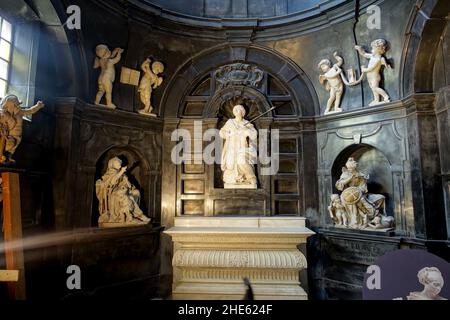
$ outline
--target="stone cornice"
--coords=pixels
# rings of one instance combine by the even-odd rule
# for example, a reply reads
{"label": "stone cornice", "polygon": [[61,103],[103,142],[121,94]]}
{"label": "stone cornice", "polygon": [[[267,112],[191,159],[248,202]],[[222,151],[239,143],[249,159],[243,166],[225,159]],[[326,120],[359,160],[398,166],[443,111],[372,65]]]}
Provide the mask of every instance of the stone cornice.
{"label": "stone cornice", "polygon": [[[103,0],[94,0],[98,5],[117,15],[121,15],[136,22],[164,32],[201,39],[233,41],[237,39],[251,41],[255,40],[268,41],[273,39],[290,38],[318,30],[343,21],[354,19],[354,1],[349,0],[341,1],[327,1],[310,9],[286,15],[264,18],[209,18],[192,16],[167,10],[156,5],[138,0],[129,0],[124,2]],[[363,13],[369,5],[379,2],[375,0],[361,0],[359,12]]]}

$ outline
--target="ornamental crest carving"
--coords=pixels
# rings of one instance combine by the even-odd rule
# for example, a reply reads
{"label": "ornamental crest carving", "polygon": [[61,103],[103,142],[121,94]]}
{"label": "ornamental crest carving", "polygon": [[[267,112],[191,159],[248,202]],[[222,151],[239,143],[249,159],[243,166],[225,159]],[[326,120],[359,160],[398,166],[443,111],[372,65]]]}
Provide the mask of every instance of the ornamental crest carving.
{"label": "ornamental crest carving", "polygon": [[247,64],[239,63],[235,63],[221,67],[215,71],[214,76],[216,80],[216,85],[218,90],[228,87],[228,86],[241,85],[256,87],[260,85],[264,75],[263,71],[257,67]]}

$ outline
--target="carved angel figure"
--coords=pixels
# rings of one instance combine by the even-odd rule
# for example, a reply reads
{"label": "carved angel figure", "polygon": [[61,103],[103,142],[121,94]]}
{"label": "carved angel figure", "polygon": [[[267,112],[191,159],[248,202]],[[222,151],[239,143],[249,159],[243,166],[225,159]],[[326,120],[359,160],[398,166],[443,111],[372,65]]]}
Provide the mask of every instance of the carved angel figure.
{"label": "carved angel figure", "polygon": [[94,64],[94,69],[101,68],[101,72],[98,79],[98,90],[95,101],[95,104],[99,104],[104,95],[106,99],[106,106],[112,109],[116,108],[112,101],[112,96],[113,84],[115,80],[115,66],[121,59],[121,55],[124,50],[120,48],[117,48],[112,51],[112,53],[106,45],[101,44],[96,47],[96,56]]}
{"label": "carved angel figure", "polygon": [[138,90],[140,94],[140,98],[145,107],[145,108],[139,111],[139,113],[147,115],[151,115],[153,108],[151,100],[152,95],[152,91],[161,85],[163,81],[163,78],[158,76],[160,74],[164,71],[164,66],[160,61],[156,61],[151,64],[151,59],[147,59],[142,63],[141,68],[144,74],[140,82]]}
{"label": "carved angel figure", "polygon": [[342,203],[339,195],[337,194],[332,194],[331,197],[331,202],[329,206],[328,205],[328,209],[330,216],[337,226],[342,226],[347,227],[348,225],[348,219],[346,210]]}
{"label": "carved angel figure", "polygon": [[337,62],[332,66],[330,59],[324,59],[319,62],[318,67],[323,73],[319,78],[320,83],[325,85],[326,90],[330,92],[330,96],[327,102],[326,110],[325,110],[324,114],[328,114],[332,112],[341,112],[342,110],[340,107],[342,97],[344,89],[344,86],[342,78],[342,71],[341,67],[343,63],[343,59],[334,51],[334,56]]}
{"label": "carved angel figure", "polygon": [[24,109],[20,107],[22,103],[16,95],[7,95],[0,102],[0,164],[14,163],[12,156],[22,140],[23,122],[23,117],[32,115],[44,107],[44,103],[42,101],[38,101],[36,105],[32,107]]}
{"label": "carved angel figure", "polygon": [[[387,62],[383,55],[385,54],[387,46],[386,40],[382,39],[378,39],[371,42],[372,51],[369,53],[364,50],[361,46],[355,46],[355,48],[361,56],[369,60],[368,67],[361,66],[362,73],[367,75],[368,82],[373,94],[373,101],[368,105],[372,106],[384,103],[390,102],[390,99],[388,95],[380,86],[381,76],[380,74],[383,66],[388,68],[392,68]],[[380,95],[384,99],[380,102]]]}

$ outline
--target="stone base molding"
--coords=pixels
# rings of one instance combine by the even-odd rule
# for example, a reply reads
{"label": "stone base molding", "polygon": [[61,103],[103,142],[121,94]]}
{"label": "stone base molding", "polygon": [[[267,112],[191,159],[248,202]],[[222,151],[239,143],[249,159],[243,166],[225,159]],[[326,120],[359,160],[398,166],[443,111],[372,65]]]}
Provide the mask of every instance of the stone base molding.
{"label": "stone base molding", "polygon": [[243,299],[246,290],[243,280],[245,276],[251,281],[255,299],[307,299],[307,294],[300,285],[299,271],[307,268],[306,256],[296,248],[300,244],[305,243],[307,238],[314,233],[305,227],[305,219],[296,217],[277,218],[269,217],[206,217],[192,218],[178,217],[175,221],[175,226],[165,232],[172,237],[174,243],[173,270],[173,286],[172,299]]}

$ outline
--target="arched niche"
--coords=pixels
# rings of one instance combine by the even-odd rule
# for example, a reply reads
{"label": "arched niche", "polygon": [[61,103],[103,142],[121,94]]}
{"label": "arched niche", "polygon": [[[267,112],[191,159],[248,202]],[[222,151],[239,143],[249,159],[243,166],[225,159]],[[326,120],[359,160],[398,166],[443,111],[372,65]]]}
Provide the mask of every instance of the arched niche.
{"label": "arched niche", "polygon": [[433,71],[435,64],[437,55],[442,36],[448,23],[448,16],[450,12],[450,2],[447,0],[424,0],[412,9],[407,29],[405,33],[407,36],[403,48],[403,62],[401,69],[400,86],[404,98],[413,93],[426,92],[433,92]]}
{"label": "arched niche", "polygon": [[[239,104],[243,105],[246,110],[246,119],[250,120],[268,111],[272,106],[271,102],[265,98],[263,94],[253,88],[242,86],[234,86],[218,91],[206,105],[203,117],[206,118],[218,118],[218,123],[217,127],[221,128],[228,119],[233,118],[232,110],[235,105]],[[272,118],[273,111],[260,118]]]}
{"label": "arched niche", "polygon": [[[234,106],[241,105],[245,108],[246,112],[245,118],[249,121],[270,110],[272,106],[271,102],[261,93],[257,90],[246,86],[233,86],[218,91],[211,99],[208,103],[205,109],[204,118],[217,118],[216,128],[220,130],[228,120],[234,118],[233,111]],[[255,129],[266,128],[270,123],[272,121],[274,112],[272,111],[253,122]],[[214,164],[214,187],[219,189],[223,188],[222,171],[219,164]],[[255,164],[255,170],[258,181],[258,184],[261,188],[262,184],[259,173],[259,165]]]}
{"label": "arched niche", "polygon": [[319,114],[318,98],[311,81],[306,75],[293,61],[277,52],[266,47],[251,45],[236,44],[232,46],[228,45],[221,45],[204,50],[184,63],[169,80],[161,101],[160,112],[165,118],[202,117],[212,109],[205,108],[220,90],[216,85],[213,73],[223,66],[242,63],[256,67],[264,72],[264,77],[259,85],[254,89],[265,95],[272,104],[280,107],[281,114],[274,113],[279,117],[292,117],[311,116]]}
{"label": "arched niche", "polygon": [[369,175],[368,188],[368,193],[381,194],[386,197],[386,211],[388,215],[394,215],[394,210],[393,191],[394,193],[391,165],[385,155],[378,149],[370,145],[364,144],[352,145],[341,151],[341,152],[335,160],[332,167],[332,175],[333,193],[341,193],[336,189],[335,185],[342,172],[342,169],[349,158],[352,157],[358,162],[358,170]]}
{"label": "arched niche", "polygon": [[[110,159],[117,157],[122,160],[122,166],[126,166],[127,168],[126,174],[131,184],[133,184],[141,193],[140,207],[146,214],[148,206],[145,195],[146,190],[144,189],[148,184],[148,173],[149,167],[147,161],[135,150],[129,147],[113,147],[102,154],[98,159],[95,166],[95,177],[94,182],[101,178],[106,171]],[[94,189],[93,204],[92,208],[93,212],[91,216],[92,221],[91,222],[92,226],[98,226],[98,219],[99,215],[98,208],[99,203],[95,193],[95,187]]]}

